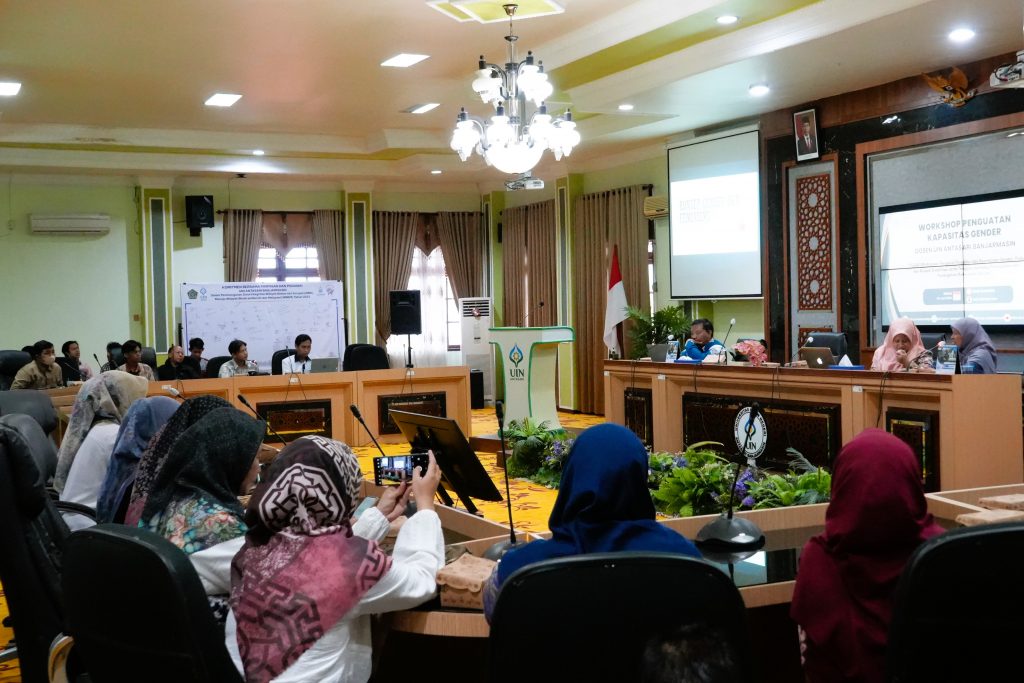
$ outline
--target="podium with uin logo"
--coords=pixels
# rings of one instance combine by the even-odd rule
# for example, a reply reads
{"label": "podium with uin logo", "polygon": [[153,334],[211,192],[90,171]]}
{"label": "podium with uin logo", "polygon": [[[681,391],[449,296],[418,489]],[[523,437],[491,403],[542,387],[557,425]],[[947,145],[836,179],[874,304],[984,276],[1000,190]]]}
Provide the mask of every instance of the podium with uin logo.
{"label": "podium with uin logo", "polygon": [[506,421],[519,420],[529,417],[536,422],[547,421],[550,429],[560,428],[556,405],[556,373],[557,344],[576,340],[573,327],[563,326],[548,327],[492,327],[490,343],[497,347],[497,351],[503,362],[502,380],[504,387]]}

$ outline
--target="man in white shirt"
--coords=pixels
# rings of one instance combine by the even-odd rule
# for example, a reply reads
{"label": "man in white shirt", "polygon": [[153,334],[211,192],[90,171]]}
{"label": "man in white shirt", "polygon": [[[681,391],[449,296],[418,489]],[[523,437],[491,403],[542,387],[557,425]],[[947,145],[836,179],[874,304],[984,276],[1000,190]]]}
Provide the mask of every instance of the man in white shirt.
{"label": "man in white shirt", "polygon": [[233,359],[222,364],[218,374],[219,378],[226,378],[237,376],[248,375],[251,371],[255,372],[256,369],[254,364],[250,364],[248,357],[247,345],[243,340],[234,339],[229,344],[228,349]]}
{"label": "man in white shirt", "polygon": [[311,337],[306,334],[299,334],[295,339],[295,354],[286,358],[282,362],[282,374],[288,374],[299,373],[306,374],[311,371],[311,365],[309,355],[311,351]]}

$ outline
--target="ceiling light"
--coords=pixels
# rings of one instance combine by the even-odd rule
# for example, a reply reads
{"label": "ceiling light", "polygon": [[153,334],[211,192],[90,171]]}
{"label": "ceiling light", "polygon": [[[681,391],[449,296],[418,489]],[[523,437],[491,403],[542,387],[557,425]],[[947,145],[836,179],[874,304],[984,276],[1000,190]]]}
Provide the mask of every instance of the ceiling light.
{"label": "ceiling light", "polygon": [[[470,116],[464,107],[460,111],[450,145],[465,162],[475,150],[490,165],[505,173],[514,174],[527,172],[539,162],[545,149],[551,149],[556,161],[568,156],[581,139],[570,112],[554,117],[548,114],[545,101],[554,91],[541,61],[535,63],[533,53],[529,52],[523,61],[517,62],[515,52],[517,37],[513,34],[512,21],[518,5],[506,3],[503,7],[509,19],[508,56],[504,67],[488,62],[481,56],[472,86],[483,102],[491,103],[495,108],[495,114],[487,120]],[[537,108],[531,115],[527,108],[528,100]]]}
{"label": "ceiling light", "polygon": [[428,58],[428,55],[416,54],[400,53],[381,63],[381,66],[388,67],[406,68],[416,64]]}
{"label": "ceiling light", "polygon": [[262,156],[265,154],[264,150],[260,149],[255,149],[257,150],[253,150],[252,154],[256,156]]}
{"label": "ceiling light", "polygon": [[618,105],[618,110],[621,111],[631,111],[634,109],[634,105],[626,103]]}
{"label": "ceiling light", "polygon": [[415,105],[405,110],[407,113],[416,114],[423,114],[428,112],[434,109],[439,106],[439,103],[427,103]]}
{"label": "ceiling light", "polygon": [[442,170],[438,169],[434,169],[429,172],[433,175],[438,175],[442,174]]}
{"label": "ceiling light", "polygon": [[760,83],[758,84],[753,84],[749,86],[748,91],[751,96],[757,97],[761,97],[766,95],[770,92],[770,88],[766,84]]}
{"label": "ceiling light", "polygon": [[891,124],[900,121],[900,117],[897,115],[891,115],[882,120],[882,124],[885,125]]}
{"label": "ceiling light", "polygon": [[948,39],[954,42],[961,43],[971,40],[975,36],[975,32],[968,28],[958,28],[948,33]]}
{"label": "ceiling light", "polygon": [[220,93],[216,93],[204,102],[208,106],[229,107],[236,103],[243,96],[236,94]]}
{"label": "ceiling light", "polygon": [[0,96],[12,96],[17,95],[21,88],[21,83],[17,82],[0,82]]}
{"label": "ceiling light", "polygon": [[726,15],[719,16],[716,20],[719,25],[730,25],[736,23],[739,19],[739,17],[735,15]]}

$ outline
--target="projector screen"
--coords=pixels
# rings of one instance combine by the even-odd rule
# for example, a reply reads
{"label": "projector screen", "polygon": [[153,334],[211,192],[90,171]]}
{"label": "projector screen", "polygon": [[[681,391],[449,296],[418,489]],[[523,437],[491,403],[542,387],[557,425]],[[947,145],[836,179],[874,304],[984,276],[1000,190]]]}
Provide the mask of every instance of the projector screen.
{"label": "projector screen", "polygon": [[762,274],[759,188],[759,140],[757,131],[748,131],[668,149],[670,224],[670,265],[671,297],[689,299],[758,297],[762,295]]}
{"label": "projector screen", "polygon": [[984,326],[1024,325],[1024,208],[1024,190],[879,208],[878,247],[880,274],[878,293],[880,297],[883,327],[897,317],[910,317],[917,325],[947,327],[959,318],[974,317]]}

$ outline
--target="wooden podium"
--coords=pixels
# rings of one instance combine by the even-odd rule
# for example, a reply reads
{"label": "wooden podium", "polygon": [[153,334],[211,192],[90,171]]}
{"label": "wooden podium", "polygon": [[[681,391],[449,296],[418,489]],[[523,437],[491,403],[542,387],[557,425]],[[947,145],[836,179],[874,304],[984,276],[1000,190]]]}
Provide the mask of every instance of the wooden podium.
{"label": "wooden podium", "polygon": [[547,421],[549,428],[556,429],[561,427],[557,414],[556,403],[556,376],[557,344],[576,340],[573,328],[566,326],[548,327],[490,327],[491,343],[495,345],[503,362],[503,377],[506,420],[519,420],[528,417],[538,422]]}

